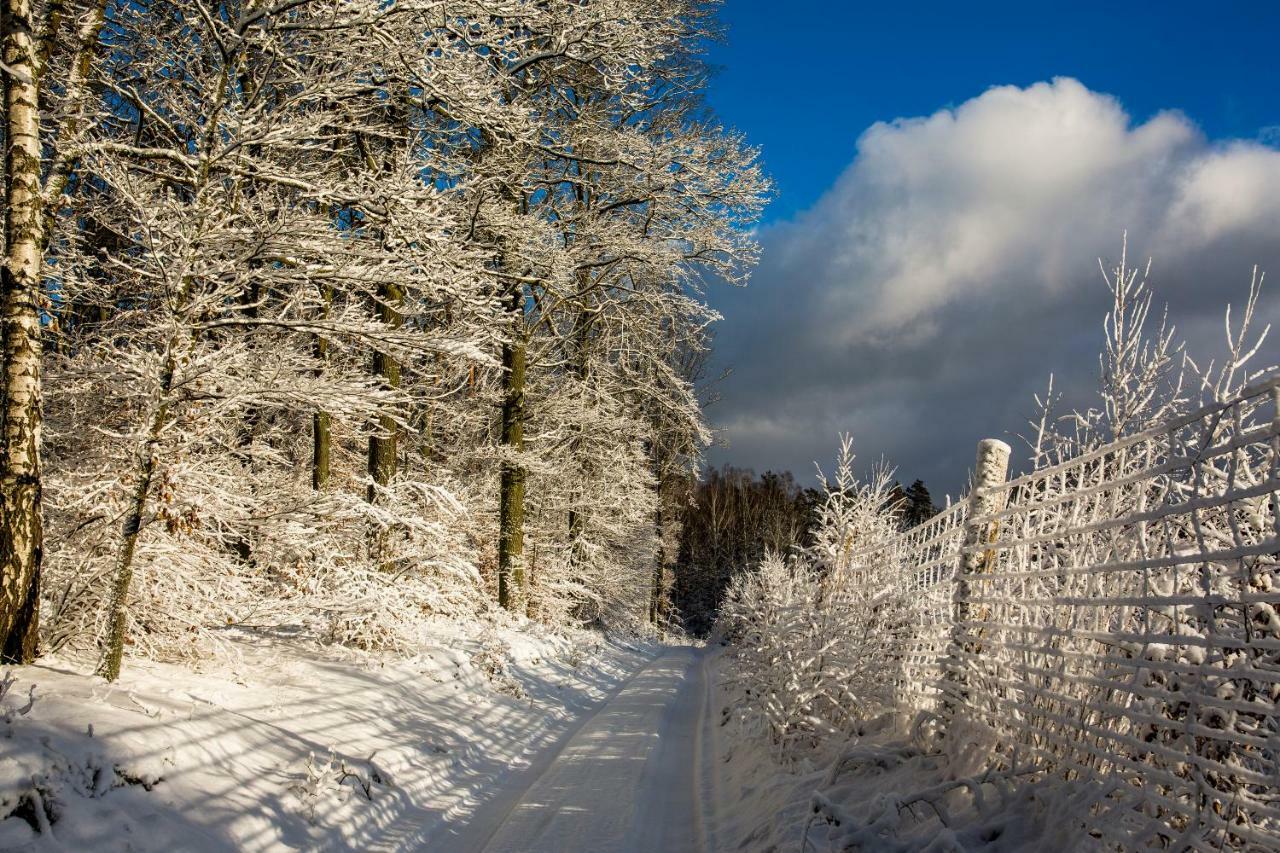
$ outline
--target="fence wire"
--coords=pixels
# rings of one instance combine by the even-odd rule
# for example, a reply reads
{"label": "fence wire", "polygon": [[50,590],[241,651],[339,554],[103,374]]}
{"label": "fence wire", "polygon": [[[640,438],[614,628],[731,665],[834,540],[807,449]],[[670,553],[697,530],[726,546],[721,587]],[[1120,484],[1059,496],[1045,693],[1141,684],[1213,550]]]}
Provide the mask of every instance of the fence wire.
{"label": "fence wire", "polygon": [[[1114,848],[1280,850],[1280,529],[1280,430],[1278,377],[1247,390],[1237,397],[989,490],[998,510],[968,519],[965,501],[879,547],[854,555],[857,577],[877,577],[881,624],[891,625],[880,648],[886,670],[893,673],[900,711],[935,713],[989,730],[998,762],[1012,768],[1031,761],[1066,779],[1097,783],[1088,821],[1093,835]],[[976,569],[956,583],[962,555]]]}

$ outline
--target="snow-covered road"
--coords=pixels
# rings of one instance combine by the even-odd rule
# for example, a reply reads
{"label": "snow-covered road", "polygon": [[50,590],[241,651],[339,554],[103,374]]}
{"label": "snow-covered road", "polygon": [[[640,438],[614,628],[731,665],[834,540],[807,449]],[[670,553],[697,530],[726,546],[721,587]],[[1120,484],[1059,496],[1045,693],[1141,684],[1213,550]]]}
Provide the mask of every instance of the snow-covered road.
{"label": "snow-covered road", "polygon": [[684,647],[667,650],[643,669],[577,731],[505,815],[492,816],[493,828],[482,848],[487,853],[560,853],[589,850],[595,853],[620,853],[704,851],[708,848],[704,805],[706,708],[707,696],[704,651]]}

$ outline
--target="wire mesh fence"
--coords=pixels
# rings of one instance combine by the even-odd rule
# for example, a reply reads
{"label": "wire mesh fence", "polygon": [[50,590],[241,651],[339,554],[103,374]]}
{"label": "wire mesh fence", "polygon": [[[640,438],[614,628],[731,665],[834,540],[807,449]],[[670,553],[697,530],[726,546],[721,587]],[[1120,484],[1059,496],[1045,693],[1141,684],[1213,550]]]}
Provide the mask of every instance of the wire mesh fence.
{"label": "wire mesh fence", "polygon": [[880,546],[854,554],[855,578],[877,578],[880,607],[894,609],[881,650],[900,711],[938,713],[947,725],[976,726],[991,736],[996,762],[1010,768],[1032,762],[1047,772],[1089,785],[1088,821],[1093,835],[1111,846],[1171,849],[1280,849],[1280,518],[1276,506],[1280,483],[1280,377],[1184,417],[1006,482],[977,482],[971,498]]}

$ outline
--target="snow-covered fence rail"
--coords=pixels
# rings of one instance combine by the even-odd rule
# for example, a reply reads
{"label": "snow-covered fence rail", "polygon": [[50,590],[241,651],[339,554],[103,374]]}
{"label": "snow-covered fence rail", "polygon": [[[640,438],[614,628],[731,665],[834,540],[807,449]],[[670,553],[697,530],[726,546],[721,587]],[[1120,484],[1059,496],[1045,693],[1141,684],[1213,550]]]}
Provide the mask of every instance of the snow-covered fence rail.
{"label": "snow-covered fence rail", "polygon": [[957,558],[964,541],[968,504],[961,501],[925,522],[905,532],[892,543],[889,550],[875,549],[853,555],[853,563],[883,560],[896,568],[896,587],[891,597],[898,612],[884,622],[880,652],[885,662],[894,664],[885,671],[893,674],[894,689],[890,695],[914,708],[932,708],[938,696],[944,671],[942,667],[948,646],[952,592],[950,586],[956,567]]}
{"label": "snow-covered fence rail", "polygon": [[978,496],[889,541],[852,555],[849,580],[878,602],[876,622],[892,627],[869,649],[896,678],[898,711],[939,714],[948,730],[989,741],[997,762],[1009,767],[1030,763],[1083,786],[1090,798],[1090,829],[1108,845],[1178,849],[1280,849],[1280,513],[1280,378],[1273,378],[1224,401],[1053,466],[976,490]]}

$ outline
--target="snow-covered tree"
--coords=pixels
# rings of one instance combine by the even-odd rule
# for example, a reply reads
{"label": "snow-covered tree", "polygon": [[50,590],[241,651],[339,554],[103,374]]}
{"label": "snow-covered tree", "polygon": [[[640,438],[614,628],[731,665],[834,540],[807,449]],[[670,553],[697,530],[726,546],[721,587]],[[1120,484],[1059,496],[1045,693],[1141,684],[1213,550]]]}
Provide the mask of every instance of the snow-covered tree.
{"label": "snow-covered tree", "polygon": [[[46,601],[46,645],[101,650],[101,673],[114,678],[125,650],[170,657],[197,654],[227,625],[301,624],[336,642],[410,648],[424,616],[484,612],[492,599],[542,620],[639,624],[656,616],[663,578],[661,497],[677,471],[692,471],[707,435],[687,364],[705,350],[710,313],[701,294],[707,280],[740,281],[755,259],[750,230],[768,190],[752,149],[712,120],[701,103],[703,39],[713,31],[715,4],[694,0],[541,3],[530,0],[307,0],[274,6],[258,2],[14,3],[5,14],[31,17],[35,41],[6,41],[5,91],[41,111],[8,110],[8,119],[30,124],[34,168],[6,180],[10,254],[23,254],[30,276],[6,291],[27,318],[29,358],[5,361],[34,381],[12,385],[14,440],[31,445],[42,390],[47,417],[43,476],[5,466],[6,520],[34,533],[7,539],[2,628],[34,654],[34,602]],[[36,503],[9,500],[23,482],[44,488],[46,538],[41,549]],[[33,581],[44,553],[42,596]]]}
{"label": "snow-covered tree", "polygon": [[[508,339],[502,349],[498,577],[499,600],[505,608],[520,609],[528,577],[525,533],[536,435],[560,437],[563,424],[540,422],[555,406],[538,411],[536,402],[574,393],[587,409],[602,405],[601,416],[610,420],[657,392],[687,410],[686,419],[699,417],[686,383],[665,369],[661,335],[643,329],[648,324],[676,321],[680,338],[698,334],[707,311],[697,304],[698,289],[707,274],[738,279],[754,259],[754,245],[744,227],[757,216],[767,187],[751,152],[738,137],[702,119],[696,95],[704,73],[696,58],[697,43],[706,35],[706,8],[680,0],[655,4],[626,1],[610,6],[590,5],[570,23],[556,18],[523,21],[526,27],[513,31],[494,72],[512,80],[507,101],[530,116],[538,134],[522,144],[481,134],[471,161],[475,238],[496,246],[496,276],[505,283]],[[593,513],[586,496],[563,491],[572,504],[555,509],[569,539],[578,540]],[[592,471],[584,434],[591,424],[578,423],[568,440],[579,449],[579,471]],[[647,441],[635,418],[636,429],[612,432],[617,448]],[[569,548],[570,559],[585,559],[591,548],[582,542]],[[575,33],[578,42],[566,41],[561,31]]]}

